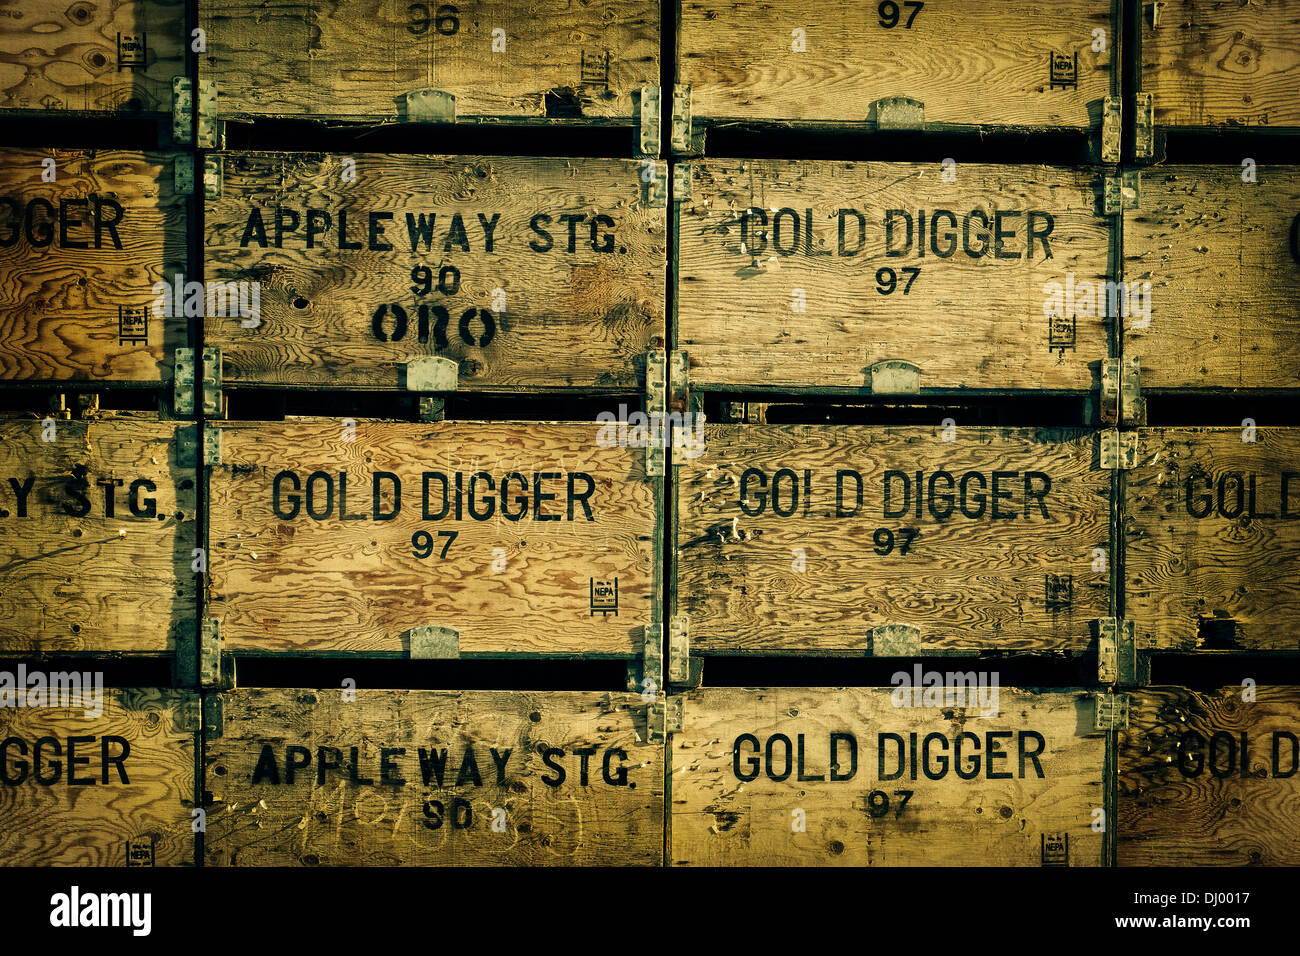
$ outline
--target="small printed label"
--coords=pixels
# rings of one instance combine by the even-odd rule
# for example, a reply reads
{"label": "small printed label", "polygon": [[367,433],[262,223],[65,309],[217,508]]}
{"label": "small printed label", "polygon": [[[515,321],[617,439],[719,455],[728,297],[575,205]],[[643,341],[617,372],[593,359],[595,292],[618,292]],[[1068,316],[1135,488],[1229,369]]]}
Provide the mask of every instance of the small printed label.
{"label": "small printed label", "polygon": [[1077,89],[1078,83],[1078,55],[1076,50],[1072,57],[1067,54],[1053,52],[1049,54],[1049,89]]}
{"label": "small printed label", "polygon": [[598,612],[604,615],[612,612],[616,617],[618,614],[618,583],[617,578],[610,580],[599,580],[590,578],[590,608],[591,616]]}
{"label": "small printed label", "polygon": [[147,344],[148,336],[148,306],[119,306],[119,345]]}
{"label": "small printed label", "polygon": [[1073,577],[1069,574],[1059,575],[1050,573],[1045,575],[1045,602],[1048,610],[1063,610],[1068,609],[1072,606],[1073,586]]}
{"label": "small printed label", "polygon": [[147,66],[147,43],[145,34],[127,34],[117,33],[117,51],[118,69],[128,69],[141,68]]}
{"label": "small printed label", "polygon": [[1044,833],[1041,838],[1041,860],[1043,866],[1069,866],[1069,838],[1068,834],[1053,833],[1049,834]]}
{"label": "small printed label", "polygon": [[155,863],[155,855],[154,838],[151,836],[135,837],[127,841],[126,849],[127,867],[153,867]]}

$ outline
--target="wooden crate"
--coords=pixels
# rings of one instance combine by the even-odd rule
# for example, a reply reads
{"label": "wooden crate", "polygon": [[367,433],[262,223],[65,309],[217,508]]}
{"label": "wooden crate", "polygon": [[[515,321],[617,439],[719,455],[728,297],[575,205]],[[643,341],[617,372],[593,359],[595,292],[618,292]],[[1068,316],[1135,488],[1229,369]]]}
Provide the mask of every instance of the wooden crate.
{"label": "wooden crate", "polygon": [[609,0],[596,6],[551,0],[522,4],[484,0],[459,0],[454,4],[369,0],[306,8],[294,2],[251,3],[246,0],[199,0],[199,19],[209,36],[209,51],[200,58],[200,80],[216,83],[218,118],[248,121],[268,116],[361,122],[546,122],[548,118],[628,125],[637,119],[641,86],[659,84],[659,3],[654,0]]}
{"label": "wooden crate", "polygon": [[142,414],[122,414],[96,421],[0,420],[0,531],[0,653],[63,652],[170,654],[180,634],[192,631],[196,610],[192,551],[198,546],[196,514],[196,473],[193,462],[184,462],[180,441],[186,426]]}
{"label": "wooden crate", "polygon": [[1149,282],[1149,314],[1129,318],[1124,324],[1125,354],[1139,356],[1143,389],[1300,388],[1300,200],[1300,166],[1256,167],[1255,182],[1243,182],[1244,167],[1160,166],[1140,173],[1138,208],[1125,212],[1123,234],[1125,275],[1130,287]]}
{"label": "wooden crate", "polygon": [[[0,782],[0,857],[7,866],[192,866],[195,857],[194,828],[195,736],[198,729],[198,695],[173,690],[101,688],[88,699],[61,697],[58,702],[75,706],[0,707],[0,756],[4,774]],[[49,681],[72,672],[44,673]],[[10,672],[9,681],[24,676]],[[35,686],[28,671],[27,687]],[[93,678],[83,686],[93,688]]]}
{"label": "wooden crate", "polygon": [[1201,647],[1269,651],[1300,650],[1300,520],[1300,428],[1173,428],[1138,429],[1136,467],[1125,473],[1124,527],[1126,616],[1133,621],[1138,650],[1186,651]]}
{"label": "wooden crate", "polygon": [[579,389],[589,392],[640,391],[646,349],[665,338],[666,213],[645,204],[637,161],[623,160],[232,153],[220,156],[221,194],[206,201],[206,278],[259,283],[260,320],[208,317],[205,343],[221,349],[226,384],[399,389],[420,387],[420,361],[441,355],[458,363],[459,388],[503,392]]}
{"label": "wooden crate", "polygon": [[[1119,95],[1120,6],[1107,0],[1036,1],[1011,6],[967,0],[945,3],[859,3],[812,4],[795,0],[780,0],[755,6],[715,0],[685,0],[680,4],[678,81],[691,87],[691,117],[706,124],[742,122],[842,127],[857,124],[879,129],[915,128],[920,117],[906,109],[908,100],[922,105],[924,129],[995,127],[1042,130],[1098,130],[1104,98]],[[1112,134],[1117,149],[1118,125]],[[1098,37],[1104,31],[1104,50]]]}
{"label": "wooden crate", "polygon": [[66,4],[37,0],[10,0],[0,14],[0,114],[56,116],[67,114],[123,117],[172,113],[173,77],[185,74],[185,3],[181,0],[124,0],[112,3],[96,3],[79,0]]}
{"label": "wooden crate", "polygon": [[[677,468],[677,611],[688,615],[690,651],[701,654],[868,654],[882,656],[1000,651],[1039,654],[1082,653],[1092,640],[1092,621],[1110,614],[1109,568],[1111,472],[1098,466],[1099,434],[1086,430],[774,425],[706,425],[704,454]],[[916,472],[925,491],[918,501]]]}
{"label": "wooden crate", "polygon": [[206,864],[219,866],[284,865],[659,865],[663,859],[664,811],[664,747],[645,745],[644,706],[639,695],[621,693],[358,690],[350,702],[337,689],[242,690],[222,695],[223,733],[206,744],[207,785],[212,794],[205,845]]}
{"label": "wooden crate", "polygon": [[1105,736],[1093,730],[1095,704],[1086,691],[1033,691],[998,687],[997,715],[982,716],[982,707],[896,706],[888,688],[717,688],[696,690],[685,697],[683,729],[669,743],[670,858],[674,865],[733,866],[975,866],[1102,865],[1104,833],[1092,828],[1105,808]]}
{"label": "wooden crate", "polygon": [[690,162],[690,195],[682,201],[677,266],[678,347],[688,352],[691,382],[705,388],[838,391],[848,393],[975,390],[1088,390],[1099,385],[1100,364],[1109,354],[1106,312],[1083,294],[1111,276],[1112,228],[1098,201],[1102,178],[1084,169],[963,164],[946,172],[940,164],[712,159]]}
{"label": "wooden crate", "polygon": [[1300,131],[1300,4],[1293,0],[1266,0],[1248,3],[1224,3],[1213,0],[1181,0],[1144,5],[1140,31],[1140,70],[1137,77],[1138,98],[1136,115],[1140,120],[1149,97],[1152,135],[1142,136],[1139,126],[1138,159],[1149,159],[1160,152],[1157,136],[1170,130],[1206,130],[1228,128]]}
{"label": "wooden crate", "polygon": [[1228,687],[1207,694],[1176,687],[1147,688],[1132,693],[1128,729],[1120,732],[1118,754],[1117,861],[1120,866],[1193,866],[1300,865],[1300,836],[1293,807],[1300,796],[1296,743],[1300,730],[1300,689],[1293,687]]}
{"label": "wooden crate", "polygon": [[423,425],[337,419],[278,423],[229,423],[220,426],[222,464],[212,468],[209,487],[210,557],[209,613],[218,619],[222,644],[237,653],[282,654],[357,652],[418,657],[497,656],[631,657],[639,655],[656,598],[659,481],[646,481],[644,449],[597,446],[597,424],[447,422]]}
{"label": "wooden crate", "polygon": [[[0,149],[0,292],[0,381],[34,381],[156,384],[171,378],[172,350],[187,344],[185,316],[167,317],[174,294],[160,295],[154,283],[164,283],[170,291],[186,269],[186,196],[175,188],[175,165],[192,163],[191,158],[176,154],[111,151]],[[42,181],[53,170],[54,182]]]}

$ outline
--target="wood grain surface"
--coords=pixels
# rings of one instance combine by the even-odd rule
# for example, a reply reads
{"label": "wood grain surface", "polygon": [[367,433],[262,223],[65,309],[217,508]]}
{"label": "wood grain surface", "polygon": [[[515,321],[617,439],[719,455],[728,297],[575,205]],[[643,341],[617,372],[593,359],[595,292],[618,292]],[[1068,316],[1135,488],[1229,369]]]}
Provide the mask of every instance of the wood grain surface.
{"label": "wood grain surface", "polygon": [[1261,686],[1247,689],[1237,686],[1206,693],[1171,687],[1146,688],[1132,694],[1129,728],[1120,732],[1118,753],[1117,860],[1119,866],[1193,866],[1297,865],[1300,861],[1300,836],[1296,825],[1300,791],[1295,742],[1300,732],[1300,688]]}
{"label": "wood grain surface", "polygon": [[1154,120],[1158,127],[1255,126],[1270,127],[1300,127],[1300,100],[1295,93],[1300,85],[1300,4],[1293,0],[1254,0],[1248,3],[1224,3],[1213,0],[1181,0],[1159,4],[1161,17],[1153,28],[1149,13],[1142,18],[1140,90],[1153,94]]}
{"label": "wood grain surface", "polygon": [[1300,167],[1272,166],[1255,168],[1256,182],[1243,182],[1243,167],[1164,166],[1141,173],[1140,208],[1125,213],[1123,242],[1126,280],[1150,283],[1150,326],[1138,327],[1133,320],[1124,322],[1125,353],[1140,356],[1143,388],[1296,388],[1300,380],[1300,235],[1296,223],[1300,213]]}
{"label": "wood grain surface", "polygon": [[[234,651],[264,653],[347,651],[409,653],[411,628],[437,624],[457,631],[462,656],[638,656],[652,607],[657,514],[654,485],[645,479],[644,449],[597,447],[595,424],[445,422],[427,425],[358,421],[351,442],[342,421],[222,424],[223,465],[213,467],[210,480],[210,613],[221,621],[222,641]],[[373,520],[374,472],[394,473],[402,483],[400,509],[392,520]],[[469,514],[468,492],[472,474],[489,473],[496,490],[490,518],[475,521]],[[295,473],[301,488],[294,517],[276,517],[274,498],[276,476],[283,471]],[[617,581],[618,613],[592,612],[592,580]],[[427,521],[421,497],[425,471],[447,474],[451,509],[439,519],[445,496],[439,479],[430,479]],[[380,479],[380,514],[390,513],[395,502],[390,479]],[[280,515],[290,515],[291,479],[281,479]],[[458,521],[455,504],[455,473],[463,474],[464,508]],[[347,475],[346,506],[350,520],[340,520],[339,474]],[[491,496],[480,478],[475,509],[484,515]],[[507,506],[520,520],[502,517],[501,479],[509,479]],[[537,475],[551,475],[540,483],[544,520],[537,520]],[[305,493],[309,482],[314,492],[314,518],[309,517]],[[590,509],[569,495],[569,478]],[[326,495],[332,493],[331,510],[326,517]]]}
{"label": "wood grain surface", "polygon": [[[158,383],[170,379],[173,349],[186,345],[185,319],[153,315],[154,282],[170,283],[186,264],[185,196],[174,191],[173,177],[178,155],[140,152],[0,149],[0,226],[0,380]],[[56,181],[43,183],[43,159],[54,158]],[[60,215],[61,208],[67,225],[65,243]],[[96,208],[100,227],[96,249]]]}
{"label": "wood grain surface", "polygon": [[[1097,435],[1084,430],[956,427],[947,443],[940,427],[718,425],[706,427],[706,454],[678,468],[677,593],[679,610],[689,614],[692,653],[883,653],[871,636],[872,629],[902,624],[919,630],[913,654],[1006,651],[1042,654],[1083,652],[1090,640],[1090,620],[1108,615],[1110,474],[1094,465]],[[883,482],[891,469],[909,477],[906,515],[886,517]],[[993,501],[978,504],[980,481],[990,496],[994,472],[1016,473],[999,479],[999,519],[993,519]],[[842,510],[837,502],[837,475],[840,470],[860,474],[863,500],[855,515],[857,478],[842,479]],[[904,506],[901,475],[891,479],[891,513]],[[927,491],[918,518],[915,473],[920,469]],[[960,484],[968,473],[966,508],[971,517],[960,511]],[[930,476],[942,470],[954,481],[938,476],[931,508]],[[941,519],[935,513],[956,504],[955,512]],[[1025,498],[1026,481],[1040,498]],[[904,528],[917,532],[909,543]],[[797,480],[799,499],[790,497]],[[952,491],[958,501],[941,500]]]}
{"label": "wood grain surface", "polygon": [[[857,122],[867,120],[877,99],[905,96],[924,103],[926,124],[1022,126],[1083,129],[1098,125],[1101,113],[1093,108],[1117,86],[1119,30],[1109,0],[1031,0],[1011,6],[968,1],[895,5],[899,16],[891,28],[878,3],[851,0],[811,3],[783,0],[759,4],[740,4],[723,0],[682,0],[679,30],[679,82],[691,85],[693,115],[710,120]],[[1074,74],[1074,83],[1052,83],[1052,55],[1064,56]],[[1094,30],[1106,31],[1105,50],[1094,52]]]}
{"label": "wood grain surface", "polygon": [[[355,701],[344,701],[339,690],[249,689],[223,695],[224,735],[206,743],[207,784],[213,795],[206,837],[206,863],[219,866],[285,865],[512,865],[516,866],[655,865],[662,863],[664,820],[663,746],[644,746],[644,710],[639,695],[588,692],[396,691],[357,689]],[[289,778],[290,755],[299,767]]]}
{"label": "wood grain surface", "polygon": [[[197,696],[178,690],[105,688],[101,715],[88,717],[84,707],[0,708],[0,736],[5,742],[3,763],[6,780],[0,787],[0,855],[6,866],[192,866],[195,850],[192,816],[195,773],[194,728],[184,729],[185,722],[197,719]],[[36,743],[46,737],[39,762],[35,758]],[[71,746],[77,766],[71,767],[68,757]]]}
{"label": "wood grain surface", "polygon": [[[642,354],[665,335],[666,218],[664,210],[643,206],[638,162],[625,160],[225,153],[222,196],[206,203],[206,278],[260,283],[261,323],[251,328],[238,318],[209,317],[206,343],[222,348],[224,380],[231,383],[391,389],[405,387],[404,366],[411,360],[440,353],[459,362],[459,388],[516,392],[548,389],[637,390],[644,373]],[[421,343],[418,307],[446,308],[445,341],[439,344],[432,311]],[[289,212],[276,247],[277,209],[290,210],[299,222],[296,231],[288,230]],[[433,286],[413,281],[413,269],[431,269]],[[407,328],[399,332],[393,303],[407,313]],[[355,181],[344,182],[345,161],[355,161]],[[261,239],[250,223],[255,214],[266,231]],[[477,310],[462,330],[460,320],[468,308]],[[418,229],[433,216],[432,228],[423,239]],[[375,310],[390,306],[380,321],[376,334]],[[439,292],[440,270],[451,270]],[[365,248],[341,249],[342,240]]]}
{"label": "wood grain surface", "polygon": [[675,866],[977,866],[1102,865],[1103,834],[1092,829],[1094,810],[1102,808],[1105,740],[1092,732],[1093,704],[1087,693],[1066,691],[1037,693],[1000,686],[996,716],[968,707],[896,707],[887,688],[717,688],[693,691],[685,700],[683,731],[672,736],[669,746],[671,860]]}
{"label": "wood grain surface", "polygon": [[[1110,274],[1108,220],[1098,215],[1098,179],[1087,171],[1044,167],[959,164],[955,182],[944,182],[941,164],[715,159],[691,162],[691,195],[681,206],[678,293],[678,345],[689,353],[691,380],[705,385],[870,388],[872,364],[899,359],[919,365],[921,389],[1092,389],[1108,347],[1104,309],[1089,309],[1080,301],[1049,304],[1046,285],[1104,281]],[[892,238],[886,233],[890,210],[895,210]],[[915,220],[925,221],[923,243]],[[1004,242],[993,235],[1000,220]],[[1070,328],[1052,332],[1062,319]]]}
{"label": "wood grain surface", "polygon": [[[244,0],[199,0],[200,24],[209,32],[209,53],[200,59],[200,78],[217,82],[220,118],[305,117],[359,121],[391,121],[403,117],[399,102],[407,92],[432,88],[455,95],[456,118],[542,119],[562,109],[589,118],[627,121],[635,116],[640,86],[659,82],[659,4],[653,0],[610,0],[597,4],[542,0],[521,4],[499,0],[459,0],[454,4],[411,4],[403,0],[251,3]],[[505,50],[494,50],[495,30],[503,30]]]}
{"label": "wood grain surface", "polygon": [[[1147,649],[1188,650],[1207,645],[1201,625],[1232,621],[1231,648],[1285,652],[1300,649],[1295,623],[1300,619],[1300,428],[1160,428],[1138,430],[1138,466],[1126,473],[1125,513],[1126,595],[1127,616],[1135,622],[1135,638]],[[1282,483],[1288,484],[1284,503]]]}
{"label": "wood grain surface", "polygon": [[49,115],[63,112],[122,115],[172,113],[172,76],[184,74],[185,6],[184,0],[116,0],[109,2],[74,0],[69,3],[51,3],[46,0],[8,0],[0,9],[0,111],[37,111]]}
{"label": "wood grain surface", "polygon": [[197,547],[195,470],[178,464],[175,438],[179,425],[136,413],[139,417],[117,416],[99,421],[0,420],[0,650],[11,653],[76,651],[168,653],[174,649],[178,629],[196,616],[192,549]]}

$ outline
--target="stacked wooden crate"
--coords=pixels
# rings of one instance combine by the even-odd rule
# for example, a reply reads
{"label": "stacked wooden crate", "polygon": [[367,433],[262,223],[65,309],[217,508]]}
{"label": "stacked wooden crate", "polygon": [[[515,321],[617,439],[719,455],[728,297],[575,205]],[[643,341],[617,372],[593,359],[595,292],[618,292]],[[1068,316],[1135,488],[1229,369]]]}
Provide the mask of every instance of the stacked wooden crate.
{"label": "stacked wooden crate", "polygon": [[[0,671],[108,673],[103,706],[0,706],[0,859],[7,863],[103,865],[1104,865],[1293,862],[1298,691],[1272,676],[1295,644],[1300,435],[1284,403],[1300,393],[1296,361],[1300,172],[1274,160],[1297,128],[1297,4],[948,3],[602,3],[131,3],[57,11],[21,0],[0,34],[25,71],[3,87],[0,122],[19,132],[32,117],[75,118],[4,150],[0,208]],[[1212,660],[1243,681],[1221,689],[1153,683],[1165,663]],[[1207,130],[1244,153],[1229,164],[1199,164]]]}

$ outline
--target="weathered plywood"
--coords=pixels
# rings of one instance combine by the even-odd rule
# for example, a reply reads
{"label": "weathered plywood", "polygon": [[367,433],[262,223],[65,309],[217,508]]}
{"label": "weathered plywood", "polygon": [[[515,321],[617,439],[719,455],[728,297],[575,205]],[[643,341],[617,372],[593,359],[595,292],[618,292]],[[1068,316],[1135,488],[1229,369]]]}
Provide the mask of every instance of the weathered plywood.
{"label": "weathered plywood", "polygon": [[1297,739],[1300,734],[1300,690],[1293,687],[1234,687],[1206,693],[1165,686],[1133,692],[1129,727],[1118,736],[1117,863],[1122,866],[1177,866],[1300,865],[1300,832],[1297,828],[1297,807],[1300,803]]}
{"label": "weathered plywood", "polygon": [[151,418],[117,416],[99,421],[0,420],[0,652],[71,651],[166,653],[174,649],[181,622],[196,617],[192,550],[197,546],[195,470],[178,463],[176,438],[180,425]]}
{"label": "weathered plywood", "polygon": [[[876,3],[781,0],[757,5],[711,0],[682,0],[679,30],[679,82],[691,85],[693,115],[708,120],[792,121],[840,123],[876,120],[876,100],[905,96],[923,103],[925,124],[1086,129],[1100,124],[1100,102],[1118,88],[1119,30],[1109,0],[1034,0],[1012,6],[968,0],[940,3],[897,3],[891,12]],[[1105,31],[1105,49],[1094,50],[1096,30]]]}
{"label": "weathered plywood", "polygon": [[629,122],[637,115],[640,86],[659,83],[659,4],[653,0],[611,0],[594,5],[545,0],[523,4],[498,0],[410,3],[405,0],[363,0],[306,6],[296,2],[253,3],[242,0],[199,0],[200,23],[208,32],[208,54],[200,58],[200,78],[217,82],[220,118],[297,117],[373,122],[413,118],[406,106],[406,93],[435,88],[454,97],[454,119],[542,120],[549,115]]}
{"label": "weathered plywood", "polygon": [[[186,197],[174,191],[174,164],[191,159],[162,153],[0,149],[0,380],[158,383],[169,378],[173,349],[186,344],[186,319],[168,317],[153,284],[169,283],[184,272],[186,260]],[[43,181],[49,175],[46,160],[53,159],[54,182]]]}
{"label": "weathered plywood", "polygon": [[[705,426],[705,455],[677,468],[678,610],[689,614],[691,651],[705,654],[847,652],[883,656],[1000,650],[1033,653],[1080,653],[1090,641],[1090,620],[1108,615],[1109,474],[1094,463],[1098,435],[1083,430],[842,426]],[[917,471],[926,490],[918,501]]]}
{"label": "weathered plywood", "polygon": [[1103,833],[1092,829],[1104,802],[1104,737],[1092,731],[1094,704],[1085,692],[1033,692],[999,687],[988,717],[980,706],[896,706],[888,688],[716,688],[696,691],[685,697],[683,729],[669,741],[671,858],[674,865],[1021,866],[1056,865],[1099,866],[1103,859]]}
{"label": "weathered plywood", "polygon": [[[1201,621],[1231,620],[1235,625],[1230,640],[1234,646],[1258,650],[1300,650],[1300,428],[1158,428],[1138,430],[1138,466],[1127,473],[1125,500],[1126,605],[1140,648],[1188,650],[1202,645]],[[1206,636],[1224,640],[1221,630]]]}
{"label": "weathered plywood", "polygon": [[1150,283],[1150,316],[1132,317],[1124,322],[1125,352],[1140,357],[1143,388],[1295,388],[1300,386],[1300,167],[1256,167],[1252,183],[1244,167],[1163,166],[1141,173],[1139,209],[1126,212],[1123,237],[1126,279],[1131,283]]}
{"label": "weathered plywood", "polygon": [[[765,160],[708,160],[691,162],[691,196],[681,203],[678,290],[678,343],[688,354],[693,385],[871,389],[873,364],[900,359],[918,366],[921,389],[1091,389],[1108,351],[1104,296],[1085,303],[1084,283],[1104,282],[1109,274],[1110,227],[1096,200],[1100,181],[1085,170],[965,164],[949,169],[956,182],[946,182],[942,165]],[[1049,295],[1049,283],[1060,283],[1057,301]]]}
{"label": "weathered plywood", "polygon": [[[101,688],[102,697],[72,698],[77,706],[0,708],[0,857],[7,866],[190,866],[194,859],[193,806],[198,696],[171,690]],[[27,687],[35,686],[27,674]]]}
{"label": "weathered plywood", "polygon": [[354,701],[344,701],[338,690],[245,690],[223,695],[224,734],[206,743],[207,785],[212,793],[205,847],[208,865],[657,865],[663,860],[664,808],[664,747],[645,745],[645,708],[638,695],[585,692],[400,691],[358,690]]}
{"label": "weathered plywood", "polygon": [[1206,127],[1227,126],[1300,127],[1300,4],[1293,0],[1254,0],[1248,3],[1225,3],[1212,0],[1183,0],[1158,4],[1160,12],[1154,26],[1149,11],[1142,19],[1140,89],[1153,95],[1154,120],[1157,127]]}
{"label": "weathered plywood", "polygon": [[644,372],[642,354],[665,336],[666,211],[643,205],[639,165],[632,160],[554,159],[225,153],[221,197],[207,200],[206,274],[209,279],[259,283],[260,320],[209,316],[206,344],[222,348],[224,381],[233,384],[280,384],[393,389],[407,387],[406,363],[439,354],[458,361],[460,389],[508,391],[578,388],[590,391],[636,390]]}
{"label": "weathered plywood", "polygon": [[184,74],[185,4],[182,0],[116,0],[110,4],[76,0],[67,4],[36,0],[9,0],[0,11],[0,112],[35,111],[48,115],[64,112],[115,115],[171,113],[173,76]]}
{"label": "weathered plywood", "polygon": [[[221,425],[223,464],[213,468],[210,483],[210,613],[220,619],[222,641],[233,650],[274,653],[357,651],[421,654],[422,628],[431,625],[456,631],[450,654],[512,656],[631,656],[639,653],[652,608],[657,517],[655,484],[645,479],[644,449],[599,447],[596,424],[446,422],[428,425],[356,422],[354,438],[345,421]],[[606,602],[599,586],[603,581],[617,590]]]}

